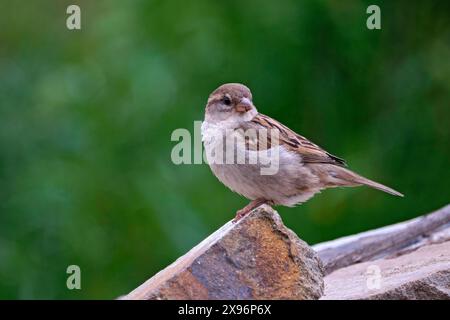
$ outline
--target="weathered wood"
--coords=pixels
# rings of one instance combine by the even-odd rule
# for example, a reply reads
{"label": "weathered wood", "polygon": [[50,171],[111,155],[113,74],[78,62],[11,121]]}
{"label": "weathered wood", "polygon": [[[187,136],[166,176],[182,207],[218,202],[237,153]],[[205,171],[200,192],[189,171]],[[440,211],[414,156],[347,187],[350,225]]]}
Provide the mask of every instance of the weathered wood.
{"label": "weathered wood", "polygon": [[229,222],[169,266],[121,299],[318,299],[323,293],[323,277],[321,265],[316,253],[290,230],[284,226],[279,215],[271,208],[267,206],[261,206],[236,223]]}
{"label": "weathered wood", "polygon": [[406,299],[410,300],[425,299],[450,299],[450,241],[444,243],[428,245],[408,254],[389,259],[381,259],[357,264],[337,270],[325,277],[325,295],[321,298],[325,300],[370,299],[384,300],[389,299]]}
{"label": "weathered wood", "polygon": [[360,262],[369,261],[385,257],[390,257],[414,250],[422,246],[432,243],[439,243],[450,239],[450,204],[438,210],[417,218],[390,226],[323,243],[313,246],[323,263],[326,275],[338,269]]}

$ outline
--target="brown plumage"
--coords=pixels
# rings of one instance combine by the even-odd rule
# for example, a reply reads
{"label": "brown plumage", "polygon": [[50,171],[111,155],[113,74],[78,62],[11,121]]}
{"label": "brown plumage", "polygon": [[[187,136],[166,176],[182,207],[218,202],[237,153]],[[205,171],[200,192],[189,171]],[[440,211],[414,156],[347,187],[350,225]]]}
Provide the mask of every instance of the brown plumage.
{"label": "brown plumage", "polygon": [[[239,84],[225,84],[214,91],[209,97],[205,113],[205,120],[202,126],[202,138],[208,155],[210,151],[219,150],[229,151],[217,141],[223,141],[222,136],[231,136],[235,138],[241,138],[246,142],[241,150],[237,146],[234,151],[242,152],[247,158],[252,151],[276,150],[279,155],[279,168],[275,174],[267,176],[261,174],[262,163],[235,163],[227,164],[215,163],[213,158],[207,158],[212,170],[219,180],[233,190],[243,195],[252,201],[248,206],[238,212],[236,219],[238,219],[262,203],[277,204],[291,206],[305,201],[324,188],[365,185],[398,196],[404,196],[393,189],[363,177],[349,170],[344,160],[326,151],[306,138],[296,133],[284,125],[268,116],[258,113],[252,101],[251,91],[246,86]],[[262,137],[260,132],[268,132],[272,130],[276,132],[278,139],[272,139],[269,135]],[[252,138],[245,134],[251,129],[259,134]]]}

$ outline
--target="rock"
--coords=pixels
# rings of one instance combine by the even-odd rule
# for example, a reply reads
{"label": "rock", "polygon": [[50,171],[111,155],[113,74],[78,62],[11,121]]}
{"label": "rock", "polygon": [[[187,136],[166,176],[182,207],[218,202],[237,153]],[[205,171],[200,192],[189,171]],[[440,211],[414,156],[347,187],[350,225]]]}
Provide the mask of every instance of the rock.
{"label": "rock", "polygon": [[280,217],[273,209],[267,206],[260,206],[237,223],[229,222],[169,266],[148,280],[143,284],[121,299],[319,299],[324,289],[322,268],[321,263],[316,254],[305,242],[301,240],[290,230],[284,226]]}
{"label": "rock", "polygon": [[421,247],[415,251],[390,259],[382,259],[356,264],[333,272],[325,277],[325,294],[321,299],[429,299],[450,299],[450,241],[438,244],[433,244]]}

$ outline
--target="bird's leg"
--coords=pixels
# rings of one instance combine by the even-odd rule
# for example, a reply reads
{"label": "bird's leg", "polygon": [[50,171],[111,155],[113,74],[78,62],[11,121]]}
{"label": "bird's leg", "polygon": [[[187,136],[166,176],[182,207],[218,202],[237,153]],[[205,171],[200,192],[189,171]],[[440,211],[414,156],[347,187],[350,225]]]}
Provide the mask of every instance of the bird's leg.
{"label": "bird's leg", "polygon": [[253,200],[247,205],[243,208],[237,211],[235,218],[233,220],[234,223],[238,221],[254,209],[265,203],[269,203],[270,201],[263,199],[257,199]]}

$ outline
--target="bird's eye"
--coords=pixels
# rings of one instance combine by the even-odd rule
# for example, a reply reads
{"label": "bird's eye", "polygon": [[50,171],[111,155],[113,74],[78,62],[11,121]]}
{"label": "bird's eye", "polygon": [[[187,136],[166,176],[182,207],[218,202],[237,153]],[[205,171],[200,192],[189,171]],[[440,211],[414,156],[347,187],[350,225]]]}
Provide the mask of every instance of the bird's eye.
{"label": "bird's eye", "polygon": [[231,104],[231,100],[228,96],[224,96],[222,100],[225,105],[230,106]]}

